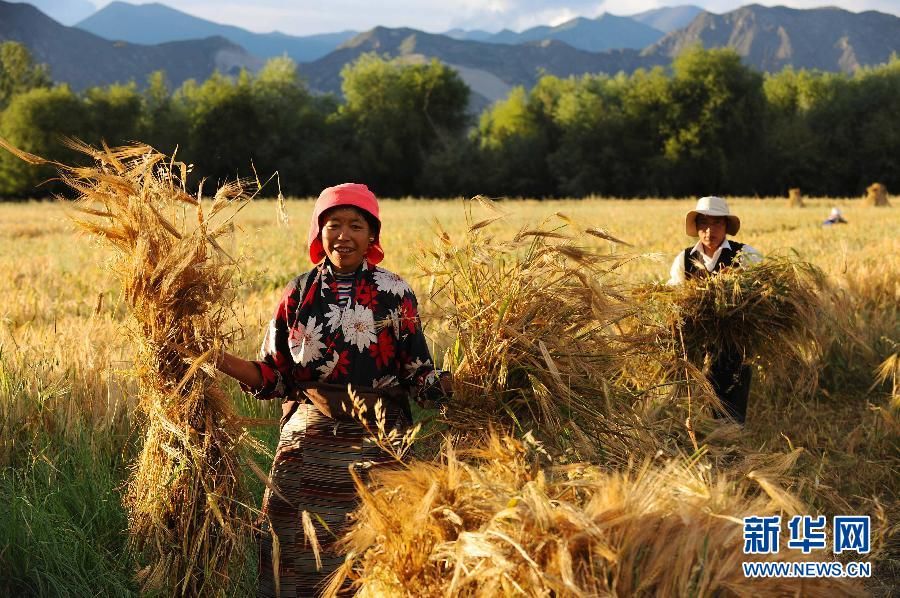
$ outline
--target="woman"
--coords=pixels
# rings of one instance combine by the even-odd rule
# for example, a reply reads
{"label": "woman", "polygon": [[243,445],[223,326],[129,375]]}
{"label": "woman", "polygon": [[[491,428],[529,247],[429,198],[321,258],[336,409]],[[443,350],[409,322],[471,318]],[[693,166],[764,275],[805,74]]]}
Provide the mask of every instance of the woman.
{"label": "woman", "polygon": [[[759,261],[762,257],[757,250],[746,244],[728,240],[726,235],[736,235],[740,227],[740,219],[731,213],[724,199],[713,196],[699,198],[695,209],[687,213],[685,220],[685,230],[688,235],[699,238],[697,243],[677,254],[670,269],[669,285],[679,284],[687,279],[711,276],[732,267],[739,266],[743,263]],[[745,423],[752,372],[749,366],[743,364],[743,355],[735,347],[721,347],[711,364],[708,378],[727,413],[714,413],[717,418],[731,417],[740,424]]]}
{"label": "woman", "polygon": [[[385,256],[379,241],[381,225],[377,200],[365,185],[348,183],[325,189],[315,204],[308,237],[309,257],[316,267],[289,283],[275,311],[257,361],[247,361],[226,353],[218,369],[238,380],[244,390],[261,399],[284,398],[281,434],[262,510],[271,528],[262,530],[260,552],[260,595],[275,595],[277,575],[281,596],[313,596],[322,589],[322,582],[343,560],[331,548],[346,526],[347,516],[358,504],[350,467],[362,472],[379,463],[389,463],[394,459],[378,447],[362,423],[341,412],[340,398],[346,403],[348,383],[371,399],[380,394],[386,414],[386,432],[394,428],[402,432],[411,422],[408,399],[440,399],[449,389],[449,376],[434,369],[417,312],[416,298],[408,285],[398,276],[376,266]],[[315,525],[323,563],[320,570],[301,525],[304,510]]]}

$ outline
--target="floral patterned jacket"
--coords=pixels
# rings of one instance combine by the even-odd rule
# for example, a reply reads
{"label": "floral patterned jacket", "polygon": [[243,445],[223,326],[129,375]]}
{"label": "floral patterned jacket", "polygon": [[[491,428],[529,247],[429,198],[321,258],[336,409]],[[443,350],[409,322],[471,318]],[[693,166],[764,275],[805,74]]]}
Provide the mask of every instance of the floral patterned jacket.
{"label": "floral patterned jacket", "polygon": [[417,400],[440,397],[439,372],[435,371],[418,314],[416,297],[408,284],[396,274],[364,262],[356,273],[350,297],[345,307],[341,308],[337,298],[337,284],[328,260],[309,272],[294,279],[287,287],[276,309],[260,351],[259,360],[254,362],[261,372],[262,387],[244,389],[261,399],[288,397],[292,394],[296,383],[314,381],[380,388],[400,385],[410,388]]}

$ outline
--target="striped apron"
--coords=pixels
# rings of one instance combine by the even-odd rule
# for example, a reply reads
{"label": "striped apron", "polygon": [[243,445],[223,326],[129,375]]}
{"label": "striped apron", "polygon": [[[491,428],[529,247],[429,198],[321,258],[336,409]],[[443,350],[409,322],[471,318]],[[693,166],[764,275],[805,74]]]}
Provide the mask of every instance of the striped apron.
{"label": "striped apron", "polygon": [[[311,404],[302,402],[283,424],[270,478],[278,494],[267,488],[263,500],[263,524],[259,540],[260,560],[259,596],[316,597],[327,583],[327,577],[341,565],[344,557],[337,553],[334,545],[347,529],[348,515],[358,507],[358,497],[350,471],[351,466],[364,480],[373,466],[392,466],[396,461],[382,450],[358,422],[330,419]],[[303,529],[302,516],[304,511],[308,512],[315,528],[323,567],[318,571],[313,551]],[[408,420],[396,404],[387,407],[387,422],[402,433],[408,425]],[[277,536],[278,550],[274,549],[273,535]],[[276,594],[276,575],[278,579],[280,594]]]}

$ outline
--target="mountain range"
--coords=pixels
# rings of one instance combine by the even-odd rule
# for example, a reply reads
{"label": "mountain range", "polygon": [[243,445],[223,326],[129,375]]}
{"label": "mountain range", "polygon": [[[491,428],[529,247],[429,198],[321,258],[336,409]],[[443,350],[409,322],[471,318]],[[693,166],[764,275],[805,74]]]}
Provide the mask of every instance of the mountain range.
{"label": "mountain range", "polygon": [[[0,0],[0,41],[10,39],[27,45],[38,61],[48,63],[53,79],[67,82],[77,89],[119,81],[135,80],[141,85],[152,70],[163,69],[174,87],[188,78],[204,79],[216,69],[229,74],[241,68],[257,69],[266,57],[288,53],[299,63],[299,70],[315,92],[340,92],[340,68],[368,51],[414,63],[436,58],[456,69],[473,91],[473,110],[506,95],[513,85],[533,85],[542,73],[560,76],[625,72],[667,64],[683,49],[692,45],[733,48],[751,68],[772,72],[788,67],[847,72],[888,61],[892,53],[900,53],[900,17],[872,11],[856,13],[834,8],[804,10],[750,5],[718,16],[690,5],[650,11],[627,18],[605,14],[595,19],[578,18],[555,27],[537,27],[518,33],[453,30],[440,35],[411,29],[378,27],[355,35],[351,32],[300,37],[278,33],[260,34],[195,18],[160,4],[131,5],[115,1],[74,27],[64,27],[28,4],[14,4]],[[643,34],[647,43],[632,40]]]}
{"label": "mountain range", "polygon": [[642,51],[627,49],[588,52],[554,39],[510,45],[456,39],[411,29],[379,27],[357,36],[323,58],[300,66],[300,70],[315,90],[337,92],[340,87],[340,68],[365,52],[374,52],[414,62],[437,58],[457,69],[472,91],[475,108],[504,97],[512,85],[532,86],[543,72],[563,77],[588,73],[630,73],[637,69],[669,64],[682,49],[698,43],[708,48],[732,47],[750,67],[774,73],[785,66],[849,73],[862,66],[884,63],[895,53],[900,54],[900,17],[871,11],[859,14],[833,8],[804,10],[751,5],[723,15],[700,12],[685,29],[676,29]]}
{"label": "mountain range", "polygon": [[[277,32],[262,34],[233,26],[223,25],[187,14],[160,3],[135,5],[116,0],[78,23],[77,27],[104,38],[142,44],[154,44],[218,36],[224,37],[244,47],[249,53],[265,58],[286,54],[297,62],[309,62],[326,55],[360,32],[348,31],[307,36],[292,36]],[[517,32],[506,29],[496,33],[477,30],[469,31],[458,29],[443,34],[455,39],[507,44],[516,44],[546,40],[559,40],[579,49],[595,52],[618,48],[642,49],[662,38],[666,32],[632,18],[604,14],[594,19],[579,17],[556,26],[539,26]],[[646,18],[651,21],[677,22],[685,14],[696,14],[702,11],[696,7],[677,7],[672,9],[662,9]]]}
{"label": "mountain range", "polygon": [[666,64],[670,60],[665,57],[641,56],[639,51],[630,49],[590,52],[578,49],[560,41],[550,40],[513,45],[452,39],[443,35],[427,33],[413,29],[378,27],[357,36],[323,58],[300,66],[300,71],[313,89],[329,92],[340,92],[340,69],[364,53],[371,52],[398,58],[409,63],[424,62],[434,57],[456,69],[472,91],[475,109],[505,96],[513,85],[533,86],[544,72],[563,77],[588,73],[604,73],[632,72],[638,68]]}
{"label": "mountain range", "polygon": [[145,83],[149,74],[157,70],[165,70],[170,83],[177,86],[188,79],[205,79],[216,70],[229,74],[236,74],[242,69],[256,70],[262,66],[263,60],[249,54],[240,46],[222,37],[211,37],[200,40],[181,41],[154,45],[143,45],[120,41],[111,41],[74,27],[67,27],[50,18],[30,4],[0,1],[0,41],[12,40],[23,44],[28,48],[37,62],[48,64],[52,78],[56,81],[69,83],[75,89],[133,80],[141,84]]}

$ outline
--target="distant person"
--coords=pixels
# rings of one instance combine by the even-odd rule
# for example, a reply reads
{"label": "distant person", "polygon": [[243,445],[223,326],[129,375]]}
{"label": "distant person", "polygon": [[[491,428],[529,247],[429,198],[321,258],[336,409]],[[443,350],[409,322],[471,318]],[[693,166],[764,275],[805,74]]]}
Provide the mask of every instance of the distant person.
{"label": "distant person", "polygon": [[835,207],[831,211],[829,217],[823,221],[822,226],[830,226],[836,224],[845,224],[848,222],[843,217],[841,212],[839,208]]}
{"label": "distant person", "polygon": [[[695,245],[684,250],[675,257],[670,270],[669,285],[678,285],[686,280],[712,276],[732,267],[738,267],[744,263],[760,261],[761,255],[757,250],[746,244],[728,240],[726,235],[735,235],[740,229],[740,219],[731,213],[725,200],[719,197],[707,196],[699,199],[695,208],[687,213],[685,220],[685,230],[688,235],[700,239]],[[717,418],[731,417],[740,424],[745,423],[752,371],[750,367],[744,364],[744,357],[738,347],[721,347],[712,361],[708,378],[727,413],[714,412]]]}

